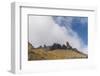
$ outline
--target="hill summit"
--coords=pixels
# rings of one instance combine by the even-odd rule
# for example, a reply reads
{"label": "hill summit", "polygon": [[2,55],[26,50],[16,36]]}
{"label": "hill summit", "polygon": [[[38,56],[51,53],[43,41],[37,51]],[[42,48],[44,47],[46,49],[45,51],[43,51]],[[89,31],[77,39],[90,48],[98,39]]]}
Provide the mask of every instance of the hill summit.
{"label": "hill summit", "polygon": [[42,46],[40,44],[40,46],[36,48],[33,46],[32,45],[32,44],[28,42],[28,59],[29,61],[34,60],[48,60],[63,59],[75,59],[84,58],[88,58],[88,55],[81,52],[76,49],[78,48],[72,48],[72,46],[68,43],[70,42],[65,42],[67,43],[62,45],[58,43],[54,43],[53,45],[49,46],[46,45]]}

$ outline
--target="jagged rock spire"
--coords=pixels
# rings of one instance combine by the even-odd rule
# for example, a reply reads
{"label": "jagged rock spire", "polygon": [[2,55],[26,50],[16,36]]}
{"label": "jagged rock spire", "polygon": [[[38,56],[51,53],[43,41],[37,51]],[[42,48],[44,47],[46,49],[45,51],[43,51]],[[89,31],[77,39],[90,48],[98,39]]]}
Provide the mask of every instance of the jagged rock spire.
{"label": "jagged rock spire", "polygon": [[68,43],[70,42],[66,42],[67,49],[72,49],[72,46]]}

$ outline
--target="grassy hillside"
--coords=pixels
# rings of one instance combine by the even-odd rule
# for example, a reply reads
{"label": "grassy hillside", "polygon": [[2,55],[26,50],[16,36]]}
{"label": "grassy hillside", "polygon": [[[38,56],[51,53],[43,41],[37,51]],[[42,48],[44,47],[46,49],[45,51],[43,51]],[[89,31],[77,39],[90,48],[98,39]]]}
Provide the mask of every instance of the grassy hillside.
{"label": "grassy hillside", "polygon": [[56,49],[51,51],[50,49],[42,48],[33,48],[31,44],[29,42],[28,49],[28,60],[47,60],[60,59],[74,59],[81,58],[85,58],[89,57],[85,54],[78,51],[73,50],[69,50],[65,49],[67,50],[63,49]]}

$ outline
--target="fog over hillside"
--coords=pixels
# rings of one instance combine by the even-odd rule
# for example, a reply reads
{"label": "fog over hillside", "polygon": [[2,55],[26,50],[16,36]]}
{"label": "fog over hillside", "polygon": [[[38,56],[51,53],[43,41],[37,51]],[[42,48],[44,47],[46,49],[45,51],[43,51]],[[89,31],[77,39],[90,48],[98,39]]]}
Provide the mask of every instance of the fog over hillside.
{"label": "fog over hillside", "polygon": [[58,43],[62,45],[63,44],[67,41],[68,41],[73,48],[76,48],[80,51],[87,53],[87,46],[86,48],[84,47],[83,49],[83,45],[84,45],[81,38],[78,36],[78,34],[68,27],[67,28],[63,26],[62,27],[57,24],[52,17],[53,16],[29,16],[29,42],[35,47],[37,47],[41,45],[43,46],[44,44],[50,46],[48,45],[52,45],[54,43]]}

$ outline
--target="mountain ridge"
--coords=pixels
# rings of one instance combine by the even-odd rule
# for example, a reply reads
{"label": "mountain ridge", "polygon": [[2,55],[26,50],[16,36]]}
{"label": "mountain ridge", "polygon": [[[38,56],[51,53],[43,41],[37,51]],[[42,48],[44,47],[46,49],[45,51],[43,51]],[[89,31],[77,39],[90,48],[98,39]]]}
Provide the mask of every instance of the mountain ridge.
{"label": "mountain ridge", "polygon": [[84,58],[88,58],[88,55],[79,51],[75,48],[72,48],[72,46],[69,46],[71,45],[67,42],[66,41],[66,45],[61,45],[57,43],[52,44],[54,45],[49,46],[43,45],[45,46],[39,46],[38,48],[34,48],[34,46],[32,46],[32,44],[28,42],[28,59],[29,61],[34,60],[47,60],[62,59],[73,59]]}

